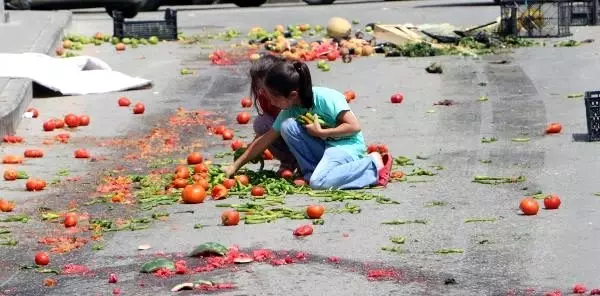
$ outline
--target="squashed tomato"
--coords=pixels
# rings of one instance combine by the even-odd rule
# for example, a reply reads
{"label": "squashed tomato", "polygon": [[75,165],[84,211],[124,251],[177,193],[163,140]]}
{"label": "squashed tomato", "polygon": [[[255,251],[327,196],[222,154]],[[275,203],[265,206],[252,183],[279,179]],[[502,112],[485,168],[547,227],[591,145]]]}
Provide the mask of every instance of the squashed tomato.
{"label": "squashed tomato", "polygon": [[227,196],[228,192],[228,189],[224,186],[222,184],[218,184],[214,186],[211,192],[211,195],[214,200],[218,200],[223,199]]}
{"label": "squashed tomato", "polygon": [[297,227],[293,233],[296,236],[307,236],[312,234],[313,232],[313,228],[311,225],[307,224],[308,225],[304,225]]}
{"label": "squashed tomato", "polygon": [[560,133],[562,129],[562,125],[559,123],[551,123],[546,127],[545,131],[547,134],[551,134]]}
{"label": "squashed tomato", "polygon": [[18,175],[18,171],[17,171],[13,169],[6,169],[3,174],[4,180],[9,181],[13,181],[17,179]]}

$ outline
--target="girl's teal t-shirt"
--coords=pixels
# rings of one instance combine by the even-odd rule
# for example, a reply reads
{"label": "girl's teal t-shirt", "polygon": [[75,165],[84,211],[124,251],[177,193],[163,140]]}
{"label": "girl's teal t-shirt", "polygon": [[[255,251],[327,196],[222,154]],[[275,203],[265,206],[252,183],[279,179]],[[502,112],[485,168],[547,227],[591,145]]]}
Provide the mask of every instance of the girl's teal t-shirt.
{"label": "girl's teal t-shirt", "polygon": [[[288,109],[281,111],[278,115],[272,126],[275,131],[280,132],[282,122],[289,118],[294,118],[307,112],[318,115],[327,125],[332,127],[337,126],[337,119],[341,112],[346,111],[352,111],[343,94],[336,90],[324,87],[313,87],[314,103],[312,108],[308,109],[298,106],[294,106]],[[365,156],[366,152],[366,147],[362,131],[355,134],[344,138],[332,139],[327,139],[326,143],[328,147],[338,147],[343,149],[349,153],[355,159],[359,159]]]}

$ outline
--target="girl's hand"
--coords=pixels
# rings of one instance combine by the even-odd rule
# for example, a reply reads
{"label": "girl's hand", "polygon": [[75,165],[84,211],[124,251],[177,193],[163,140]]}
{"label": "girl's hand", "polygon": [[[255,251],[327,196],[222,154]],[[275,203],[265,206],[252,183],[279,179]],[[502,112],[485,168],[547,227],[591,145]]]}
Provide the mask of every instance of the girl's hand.
{"label": "girl's hand", "polygon": [[323,138],[324,136],[323,130],[320,125],[318,119],[318,115],[316,114],[314,114],[314,122],[311,124],[309,124],[305,125],[305,127],[309,135],[310,135],[317,138]]}

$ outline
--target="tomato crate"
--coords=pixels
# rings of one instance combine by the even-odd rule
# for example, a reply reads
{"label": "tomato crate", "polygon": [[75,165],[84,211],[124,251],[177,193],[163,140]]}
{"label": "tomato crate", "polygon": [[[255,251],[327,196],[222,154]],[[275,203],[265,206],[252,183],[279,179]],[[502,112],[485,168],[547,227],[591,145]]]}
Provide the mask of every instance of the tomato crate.
{"label": "tomato crate", "polygon": [[586,114],[588,134],[588,141],[600,141],[600,91],[587,91],[584,98],[586,110]]}
{"label": "tomato crate", "polygon": [[115,10],[113,13],[114,36],[120,38],[128,37],[129,38],[145,38],[147,39],[153,36],[157,37],[161,40],[177,40],[178,33],[177,24],[177,10],[167,9],[165,11],[165,16],[164,20],[136,21],[125,21],[122,12]]}
{"label": "tomato crate", "polygon": [[513,2],[501,2],[500,34],[506,36],[510,35],[519,37],[532,38],[561,37],[571,36],[570,30],[571,18],[571,0],[537,0],[523,3]]}
{"label": "tomato crate", "polygon": [[570,3],[571,19],[570,26],[585,26],[596,25],[598,21],[597,8],[597,0],[586,0],[582,1],[574,1]]}

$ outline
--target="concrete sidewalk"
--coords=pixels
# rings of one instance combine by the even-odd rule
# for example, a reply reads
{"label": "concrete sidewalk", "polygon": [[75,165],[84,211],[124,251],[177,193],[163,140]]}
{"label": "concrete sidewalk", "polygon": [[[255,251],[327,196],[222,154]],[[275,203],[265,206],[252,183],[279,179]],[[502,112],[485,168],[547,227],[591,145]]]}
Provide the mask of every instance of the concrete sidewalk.
{"label": "concrete sidewalk", "polygon": [[[68,11],[9,11],[9,22],[5,24],[0,24],[0,53],[16,53],[33,52],[49,54],[53,54],[57,44],[62,38],[64,29],[70,24],[72,13]],[[15,79],[0,77],[0,137],[5,135],[14,133],[26,108],[30,103],[32,99],[32,82],[27,79]]]}

